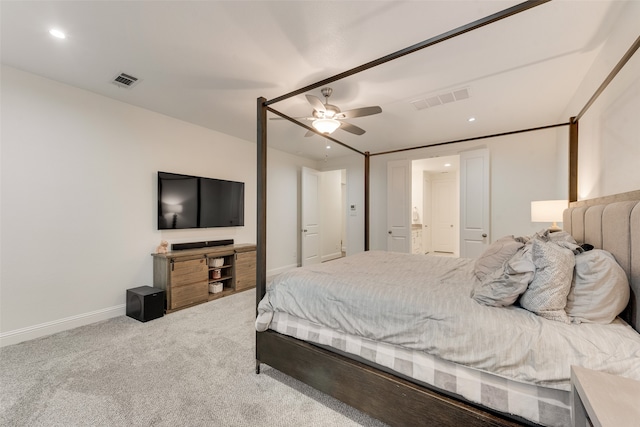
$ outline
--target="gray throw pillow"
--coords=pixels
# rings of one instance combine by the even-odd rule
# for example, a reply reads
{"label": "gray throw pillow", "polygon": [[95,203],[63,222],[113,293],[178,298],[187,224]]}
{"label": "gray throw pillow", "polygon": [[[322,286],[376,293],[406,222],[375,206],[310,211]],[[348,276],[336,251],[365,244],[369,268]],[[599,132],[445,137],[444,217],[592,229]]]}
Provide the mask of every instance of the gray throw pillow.
{"label": "gray throw pillow", "polygon": [[476,261],[474,265],[474,274],[478,280],[483,281],[487,275],[492,275],[502,268],[506,261],[512,258],[520,248],[525,245],[521,242],[516,240],[513,235],[505,236],[492,243],[480,256]]}
{"label": "gray throw pillow", "polygon": [[532,242],[531,254],[536,270],[532,281],[520,298],[520,306],[542,317],[552,320],[568,323],[571,323],[565,311],[565,307],[567,303],[567,296],[570,290],[575,262],[575,257],[572,251],[553,242],[545,242],[536,237]]}
{"label": "gray throw pillow", "polygon": [[520,250],[500,268],[491,274],[486,275],[482,281],[476,279],[471,295],[474,300],[484,305],[500,307],[512,305],[517,299],[527,288],[534,275],[535,267],[530,257],[525,256],[526,247]]}

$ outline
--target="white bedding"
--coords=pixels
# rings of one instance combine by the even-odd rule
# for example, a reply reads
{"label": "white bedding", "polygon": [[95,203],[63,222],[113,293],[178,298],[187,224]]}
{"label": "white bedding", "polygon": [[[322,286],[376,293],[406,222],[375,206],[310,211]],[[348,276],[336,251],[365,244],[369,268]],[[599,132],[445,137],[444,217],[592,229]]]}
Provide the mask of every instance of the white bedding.
{"label": "white bedding", "polygon": [[319,265],[297,269],[278,276],[268,288],[265,296],[259,305],[256,329],[261,332],[268,328],[274,311],[283,312],[314,323],[358,336],[425,352],[450,361],[519,381],[565,390],[569,390],[570,365],[578,365],[640,380],[640,335],[619,318],[610,325],[590,324],[566,324],[542,318],[517,306],[501,307],[484,306],[470,298],[474,277],[472,260],[381,252],[366,252]]}

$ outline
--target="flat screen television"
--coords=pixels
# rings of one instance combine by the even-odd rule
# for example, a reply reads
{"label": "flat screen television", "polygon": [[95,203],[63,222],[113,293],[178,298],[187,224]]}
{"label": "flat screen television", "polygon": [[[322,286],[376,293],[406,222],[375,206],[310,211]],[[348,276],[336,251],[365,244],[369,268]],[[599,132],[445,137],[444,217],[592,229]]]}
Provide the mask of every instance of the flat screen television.
{"label": "flat screen television", "polygon": [[163,172],[158,172],[158,230],[244,226],[244,182],[239,182]]}

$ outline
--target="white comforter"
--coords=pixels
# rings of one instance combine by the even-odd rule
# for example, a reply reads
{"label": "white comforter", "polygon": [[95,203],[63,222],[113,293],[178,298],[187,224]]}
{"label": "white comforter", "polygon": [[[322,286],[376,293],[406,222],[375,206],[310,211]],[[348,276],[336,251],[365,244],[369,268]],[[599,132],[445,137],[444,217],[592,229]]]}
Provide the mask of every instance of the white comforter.
{"label": "white comforter", "polygon": [[569,390],[570,365],[578,365],[640,380],[640,335],[620,319],[609,325],[587,324],[565,324],[545,319],[516,306],[503,308],[483,306],[469,297],[473,282],[473,260],[382,252],[366,252],[319,265],[298,269],[279,275],[270,285],[264,298],[259,305],[255,328],[260,332],[268,329],[273,313],[279,311],[331,328],[342,330],[347,333],[427,352],[444,359],[520,381]]}

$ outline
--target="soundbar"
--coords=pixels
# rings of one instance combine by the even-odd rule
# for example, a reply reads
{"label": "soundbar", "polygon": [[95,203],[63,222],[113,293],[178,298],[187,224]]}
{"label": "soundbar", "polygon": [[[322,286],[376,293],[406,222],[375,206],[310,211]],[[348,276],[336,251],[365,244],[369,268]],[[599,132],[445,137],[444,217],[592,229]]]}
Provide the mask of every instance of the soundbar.
{"label": "soundbar", "polygon": [[235,244],[233,239],[224,239],[226,240],[204,241],[200,242],[180,243],[176,243],[171,245],[171,251],[190,249],[197,249],[201,248],[221,246],[231,245]]}

